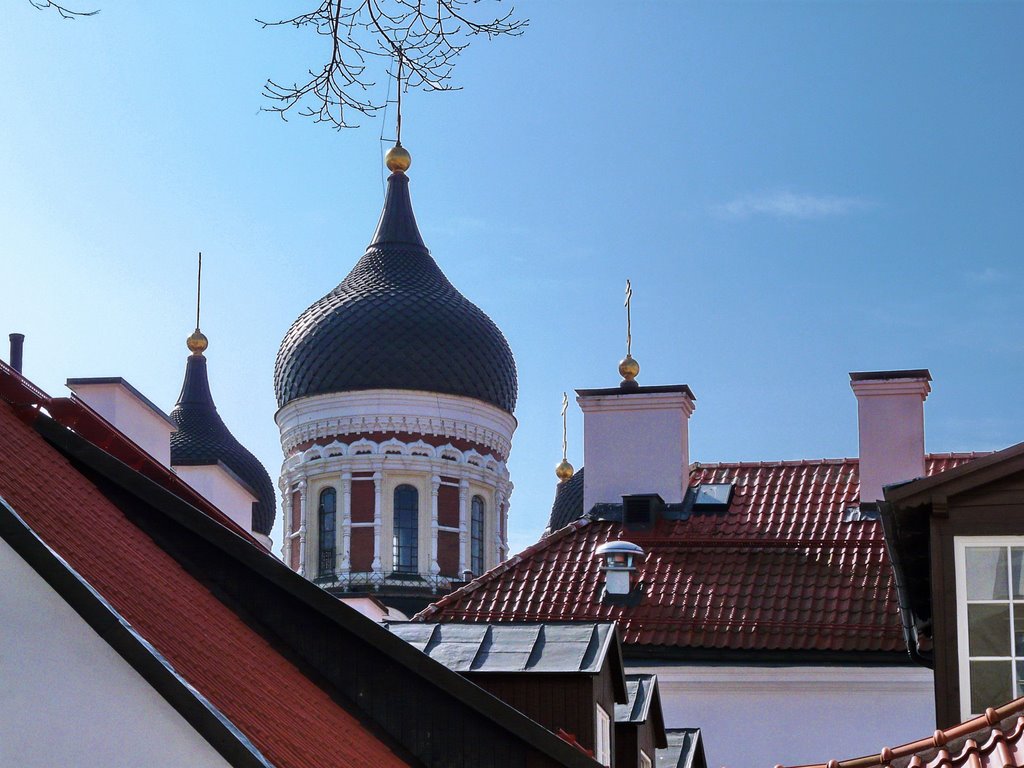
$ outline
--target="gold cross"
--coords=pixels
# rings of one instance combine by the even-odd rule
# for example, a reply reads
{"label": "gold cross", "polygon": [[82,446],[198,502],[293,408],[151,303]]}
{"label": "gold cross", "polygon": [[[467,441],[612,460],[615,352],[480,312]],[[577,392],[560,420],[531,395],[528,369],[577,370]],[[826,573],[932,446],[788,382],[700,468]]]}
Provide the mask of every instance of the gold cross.
{"label": "gold cross", "polygon": [[568,400],[567,393],[563,391],[563,398],[561,411],[562,421],[562,437],[563,457],[563,461],[566,461],[567,449],[567,436],[566,415],[569,403]]}
{"label": "gold cross", "polygon": [[627,312],[627,357],[631,357],[631,302],[632,292],[630,280],[628,278],[626,282],[625,301],[624,305]]}

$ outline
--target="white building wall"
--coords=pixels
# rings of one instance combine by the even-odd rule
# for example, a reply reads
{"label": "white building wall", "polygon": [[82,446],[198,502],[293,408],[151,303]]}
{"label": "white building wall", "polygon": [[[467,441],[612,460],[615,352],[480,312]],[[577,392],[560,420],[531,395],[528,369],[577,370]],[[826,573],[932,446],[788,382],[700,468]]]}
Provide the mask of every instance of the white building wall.
{"label": "white building wall", "polygon": [[933,678],[931,670],[919,667],[767,667],[700,665],[628,665],[627,673],[657,673],[667,727],[700,727],[709,767],[766,768],[779,764],[790,766],[847,759],[878,752],[885,746],[894,746],[930,736],[935,731]]}
{"label": "white building wall", "polygon": [[154,458],[165,466],[170,466],[170,435],[177,429],[165,414],[155,412],[154,407],[141,399],[134,389],[122,381],[100,379],[93,382],[82,380],[70,380],[68,385],[75,395]]}
{"label": "white building wall", "polygon": [[247,531],[252,531],[252,504],[258,500],[233,474],[220,464],[211,465],[175,465],[174,470],[178,476],[225,514]]}
{"label": "white building wall", "polygon": [[223,768],[229,765],[148,683],[81,619],[7,543],[0,540],[0,633],[0,766],[39,767],[112,768],[142,766],[149,768]]}

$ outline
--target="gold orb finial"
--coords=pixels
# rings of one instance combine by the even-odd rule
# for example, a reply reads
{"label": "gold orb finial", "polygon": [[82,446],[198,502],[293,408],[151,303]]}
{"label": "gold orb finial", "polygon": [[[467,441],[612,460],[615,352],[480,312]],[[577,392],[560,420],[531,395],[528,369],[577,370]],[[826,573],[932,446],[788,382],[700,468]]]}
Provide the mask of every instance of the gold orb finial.
{"label": "gold orb finial", "polygon": [[560,482],[564,482],[570,479],[574,474],[574,467],[565,458],[556,466],[555,471],[556,476]]}
{"label": "gold orb finial", "polygon": [[620,387],[625,388],[634,388],[639,386],[635,380],[640,370],[640,365],[629,353],[619,364],[618,369],[619,373],[623,378]]}
{"label": "gold orb finial", "polygon": [[388,169],[392,172],[406,172],[411,165],[411,154],[398,142],[386,152],[385,162]]}
{"label": "gold orb finial", "polygon": [[201,356],[208,347],[208,338],[197,328],[187,339],[186,343],[189,350],[196,356]]}

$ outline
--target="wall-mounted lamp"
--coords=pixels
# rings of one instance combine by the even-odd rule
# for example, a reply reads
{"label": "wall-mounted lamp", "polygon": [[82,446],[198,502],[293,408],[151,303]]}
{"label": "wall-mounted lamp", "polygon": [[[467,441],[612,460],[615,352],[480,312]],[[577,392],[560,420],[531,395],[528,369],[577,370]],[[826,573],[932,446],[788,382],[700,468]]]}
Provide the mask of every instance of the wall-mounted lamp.
{"label": "wall-mounted lamp", "polygon": [[605,578],[605,598],[614,601],[623,601],[635,595],[637,602],[642,591],[642,584],[635,583],[635,576],[638,566],[645,554],[642,548],[628,541],[615,540],[604,543],[596,549],[595,554]]}

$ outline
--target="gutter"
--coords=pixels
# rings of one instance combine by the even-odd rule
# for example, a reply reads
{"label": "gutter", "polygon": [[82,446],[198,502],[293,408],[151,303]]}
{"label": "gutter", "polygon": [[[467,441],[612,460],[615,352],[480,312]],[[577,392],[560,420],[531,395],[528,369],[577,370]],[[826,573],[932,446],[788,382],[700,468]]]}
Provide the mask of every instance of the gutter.
{"label": "gutter", "polygon": [[903,632],[910,659],[916,664],[934,670],[934,655],[930,653],[922,653],[919,648],[918,639],[918,632],[914,622],[914,617],[910,607],[902,564],[896,544],[897,538],[895,512],[890,502],[882,502],[878,504],[886,547],[892,567]]}

